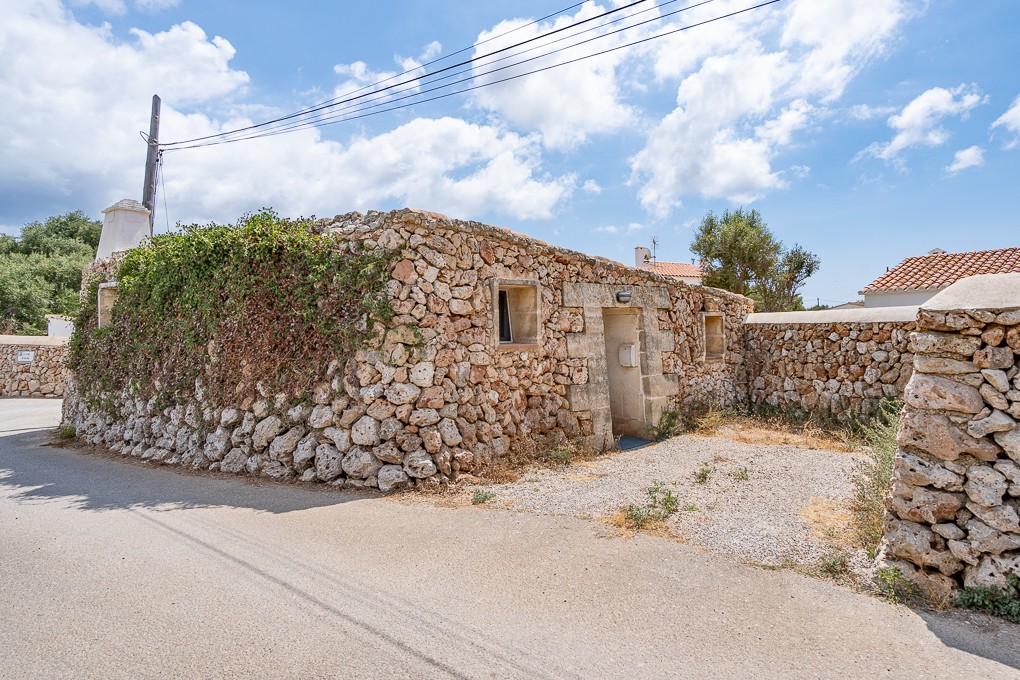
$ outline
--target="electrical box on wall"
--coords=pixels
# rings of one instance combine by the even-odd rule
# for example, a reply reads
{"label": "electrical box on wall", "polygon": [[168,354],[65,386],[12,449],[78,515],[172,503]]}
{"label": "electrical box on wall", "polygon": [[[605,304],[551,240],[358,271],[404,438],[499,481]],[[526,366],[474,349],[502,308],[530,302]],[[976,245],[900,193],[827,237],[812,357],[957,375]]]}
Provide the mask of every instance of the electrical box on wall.
{"label": "electrical box on wall", "polygon": [[619,361],[621,366],[626,367],[637,367],[637,350],[635,344],[622,344],[619,348]]}

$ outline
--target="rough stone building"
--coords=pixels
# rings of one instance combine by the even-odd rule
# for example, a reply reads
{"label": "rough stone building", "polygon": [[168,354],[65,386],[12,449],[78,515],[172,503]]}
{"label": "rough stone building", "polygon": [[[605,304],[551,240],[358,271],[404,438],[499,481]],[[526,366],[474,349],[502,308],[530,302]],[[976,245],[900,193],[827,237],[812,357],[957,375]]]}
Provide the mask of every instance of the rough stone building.
{"label": "rough stone building", "polygon": [[[311,403],[300,403],[295,395],[267,395],[237,403],[211,403],[198,389],[193,399],[161,409],[120,396],[122,417],[91,411],[73,394],[65,401],[65,423],[76,427],[81,437],[144,458],[196,467],[391,489],[415,480],[444,481],[511,455],[572,440],[604,450],[623,434],[646,437],[666,409],[694,401],[731,404],[747,391],[741,323],[753,304],[742,296],[687,283],[610,261],[555,247],[503,229],[414,210],[388,212],[353,213],[321,222],[317,229],[398,253],[387,291],[397,315],[379,344],[359,350],[346,366],[326,365]],[[418,328],[424,343],[407,331]]]}

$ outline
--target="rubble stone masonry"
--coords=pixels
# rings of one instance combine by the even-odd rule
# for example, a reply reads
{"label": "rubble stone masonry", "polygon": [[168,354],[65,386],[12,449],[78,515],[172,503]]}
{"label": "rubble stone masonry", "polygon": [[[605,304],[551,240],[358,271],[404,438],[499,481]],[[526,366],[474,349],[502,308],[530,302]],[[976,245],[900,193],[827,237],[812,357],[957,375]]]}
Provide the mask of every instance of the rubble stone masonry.
{"label": "rubble stone masonry", "polygon": [[63,397],[65,386],[63,361],[66,355],[67,338],[39,336],[12,336],[0,335],[0,397],[33,397],[58,398]]}
{"label": "rubble stone masonry", "polygon": [[898,567],[907,578],[936,593],[948,593],[962,586],[1005,586],[1008,573],[1020,574],[1020,339],[1020,274],[977,276],[962,280],[922,306],[909,347],[914,356],[914,373],[904,392],[905,407],[900,427],[892,491],[888,498],[883,555],[888,566]]}

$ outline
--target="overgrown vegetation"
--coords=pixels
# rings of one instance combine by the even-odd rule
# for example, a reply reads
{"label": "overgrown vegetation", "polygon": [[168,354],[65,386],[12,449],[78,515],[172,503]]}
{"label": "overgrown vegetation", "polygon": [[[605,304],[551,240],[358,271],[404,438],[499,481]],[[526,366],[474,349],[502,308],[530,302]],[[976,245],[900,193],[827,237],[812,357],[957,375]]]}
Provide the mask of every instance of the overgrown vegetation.
{"label": "overgrown vegetation", "polygon": [[102,227],[100,222],[88,218],[81,210],[51,217],[43,223],[34,222],[24,225],[18,238],[0,234],[0,332],[29,335],[45,335],[47,330],[46,314],[60,314],[73,315],[77,309],[83,267],[94,259]]}
{"label": "overgrown vegetation", "polygon": [[703,485],[707,483],[712,472],[712,468],[707,463],[703,462],[699,466],[698,470],[693,474],[693,480],[695,484]]}
{"label": "overgrown vegetation", "polygon": [[66,440],[74,438],[76,435],[76,428],[69,426],[59,427],[56,433],[56,438],[62,440]]}
{"label": "overgrown vegetation", "polygon": [[1007,577],[1007,585],[1003,587],[993,587],[979,586],[965,588],[950,602],[955,606],[983,612],[1003,618],[1014,623],[1020,623],[1020,575],[1011,572]]}
{"label": "overgrown vegetation", "polygon": [[495,498],[495,493],[485,490],[476,490],[473,495],[471,501],[473,505],[484,504]]}
{"label": "overgrown vegetation", "polygon": [[876,581],[880,594],[887,602],[898,602],[906,600],[919,600],[919,590],[902,572],[899,567],[882,567],[876,571]]}
{"label": "overgrown vegetation", "polygon": [[308,222],[283,220],[269,209],[243,217],[235,226],[187,226],[181,232],[155,236],[148,245],[127,252],[116,270],[117,296],[110,325],[100,329],[97,324],[97,281],[92,282],[79,311],[69,353],[69,365],[78,374],[81,394],[95,406],[104,407],[98,397],[131,388],[132,394],[145,399],[158,393],[178,403],[199,389],[207,395],[240,400],[259,385],[264,394],[285,391],[293,395],[310,390],[325,364],[334,359],[342,360],[372,337],[374,322],[390,320],[393,315],[385,292],[391,255],[385,251],[362,249],[360,242],[346,242],[330,234],[315,234]]}
{"label": "overgrown vegetation", "polygon": [[854,494],[851,504],[853,516],[853,528],[857,545],[867,550],[873,556],[883,535],[884,500],[892,481],[894,457],[897,449],[896,438],[902,407],[902,401],[892,399],[881,401],[877,415],[867,424],[859,426],[857,434],[858,447],[865,456],[855,465],[853,477]]}

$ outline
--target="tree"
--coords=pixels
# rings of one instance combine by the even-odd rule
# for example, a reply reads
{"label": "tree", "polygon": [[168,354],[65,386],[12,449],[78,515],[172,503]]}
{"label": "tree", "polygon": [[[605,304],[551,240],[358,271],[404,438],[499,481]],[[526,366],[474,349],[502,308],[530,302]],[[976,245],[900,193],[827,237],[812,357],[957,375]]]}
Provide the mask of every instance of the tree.
{"label": "tree", "polygon": [[94,259],[102,226],[99,221],[89,219],[81,210],[51,217],[43,223],[32,222],[23,226],[20,238],[0,236],[0,331],[7,333],[32,334],[46,334],[45,314],[69,314],[76,311],[83,267]]}
{"label": "tree", "polygon": [[796,244],[789,250],[784,250],[783,243],[775,238],[757,210],[745,211],[741,208],[734,211],[725,211],[720,219],[710,211],[699,226],[691,246],[691,251],[700,256],[705,285],[726,289],[753,298],[759,311],[784,311],[804,308],[797,292],[820,265],[819,258]]}

